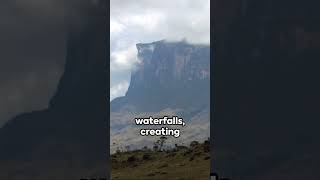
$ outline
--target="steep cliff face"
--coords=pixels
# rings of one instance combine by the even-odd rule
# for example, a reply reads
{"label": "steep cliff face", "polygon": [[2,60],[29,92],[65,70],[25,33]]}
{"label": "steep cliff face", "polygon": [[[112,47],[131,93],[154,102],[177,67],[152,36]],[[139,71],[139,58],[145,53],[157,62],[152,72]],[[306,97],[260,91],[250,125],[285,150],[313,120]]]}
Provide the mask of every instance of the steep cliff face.
{"label": "steep cliff face", "polygon": [[173,145],[174,141],[179,144],[183,143],[187,144],[194,140],[202,141],[208,138],[210,130],[209,118],[210,114],[209,110],[210,104],[210,47],[207,45],[194,45],[183,42],[175,42],[158,41],[150,43],[137,44],[137,55],[139,62],[132,72],[130,85],[125,96],[114,99],[111,103],[111,115],[110,119],[111,133],[111,151],[114,152],[117,146],[126,145],[130,144],[132,148],[141,148],[144,146],[152,146],[154,142],[154,137],[144,137],[139,134],[139,130],[140,126],[135,125],[134,118],[154,116],[152,117],[174,116],[178,116],[184,119],[187,125],[182,130],[182,135],[178,138],[168,138],[168,145]]}
{"label": "steep cliff face", "polygon": [[[106,138],[109,131],[107,118],[107,85],[108,85],[106,61],[107,53],[106,47],[107,41],[107,18],[104,6],[94,7],[87,1],[87,6],[77,13],[70,13],[70,23],[67,42],[67,53],[65,71],[61,79],[55,95],[52,99],[48,109],[36,112],[32,112],[19,115],[11,120],[0,129],[0,162],[1,170],[0,175],[1,179],[79,179],[92,176],[97,177],[106,177],[106,155],[108,152],[107,144],[109,139]],[[22,171],[21,167],[26,167]],[[25,171],[29,173],[22,173]]]}
{"label": "steep cliff face", "polygon": [[[320,159],[315,150],[319,149],[320,145],[315,139],[320,135],[315,127],[319,127],[319,112],[316,108],[320,101],[318,80],[319,74],[319,41],[319,11],[315,8],[319,5],[314,1],[297,2],[293,1],[259,1],[249,0],[235,1],[213,0],[213,6],[214,46],[215,54],[214,68],[216,76],[215,81],[215,109],[212,135],[214,139],[213,171],[217,171],[221,175],[233,179],[298,179],[304,176],[310,179],[319,179],[319,175],[313,173],[315,167],[312,161]],[[224,155],[229,153],[229,157]],[[304,158],[305,162],[300,162]]]}
{"label": "steep cliff face", "polygon": [[106,35],[102,34],[106,32],[105,24],[107,20],[104,16],[106,12],[99,12],[99,9],[86,4],[81,6],[82,8],[75,13],[71,13],[69,19],[67,39],[67,54],[64,74],[60,81],[55,94],[50,103],[51,108],[65,109],[80,108],[94,108],[96,102],[103,102],[107,96],[106,94],[107,82],[108,78],[106,76],[107,72],[106,51]]}
{"label": "steep cliff face", "polygon": [[[151,83],[155,83],[156,85],[164,87],[169,85],[173,85],[177,83],[185,83],[207,79],[209,79],[209,48],[205,46],[197,45],[191,45],[184,42],[174,43],[168,43],[164,41],[153,42],[155,43],[145,44],[137,44],[138,55],[139,63],[136,71],[132,74],[131,83],[128,93],[135,90],[137,88],[143,88]],[[139,82],[140,83],[145,86],[142,87],[138,86]]]}
{"label": "steep cliff face", "polygon": [[[139,111],[158,111],[167,107],[183,107],[190,106],[191,102],[194,106],[201,105],[208,105],[210,73],[210,50],[209,46],[201,45],[192,45],[185,42],[174,42],[158,41],[153,43],[141,44],[137,44],[138,57],[139,61],[131,76],[131,82],[125,97],[122,97],[114,100],[111,104],[111,111],[117,111],[126,106],[130,106]],[[189,97],[195,95],[194,99]],[[126,103],[117,104],[122,101]]]}

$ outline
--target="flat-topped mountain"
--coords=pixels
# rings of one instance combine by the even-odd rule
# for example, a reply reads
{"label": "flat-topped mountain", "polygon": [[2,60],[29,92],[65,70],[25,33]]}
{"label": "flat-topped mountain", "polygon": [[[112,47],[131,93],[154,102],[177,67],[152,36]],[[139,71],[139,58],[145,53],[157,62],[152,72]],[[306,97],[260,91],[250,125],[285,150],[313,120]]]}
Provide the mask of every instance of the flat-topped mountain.
{"label": "flat-topped mountain", "polygon": [[137,51],[138,63],[132,72],[130,85],[126,94],[124,97],[117,98],[111,102],[111,111],[119,111],[124,108],[132,108],[136,111],[158,111],[164,108],[175,107],[186,108],[191,103],[195,106],[208,105],[209,101],[210,61],[210,50],[209,46],[203,45],[194,45],[183,42],[175,42],[157,41],[150,43],[140,43],[136,45]]}
{"label": "flat-topped mountain", "polygon": [[[116,144],[121,143],[125,145],[132,144],[132,147],[137,148],[152,144],[154,139],[153,137],[143,137],[139,135],[139,127],[134,124],[134,118],[151,116],[156,117],[170,116],[177,115],[185,120],[187,126],[182,128],[182,135],[178,138],[170,140],[180,143],[187,143],[192,140],[203,140],[209,137],[209,131],[210,83],[210,45],[200,45],[190,44],[184,41],[178,42],[168,42],[163,40],[150,43],[140,43],[136,45],[137,51],[138,62],[132,72],[130,84],[127,92],[125,96],[114,99],[111,103],[111,116],[110,120],[111,128],[111,144]],[[110,151],[114,151],[114,146]]]}

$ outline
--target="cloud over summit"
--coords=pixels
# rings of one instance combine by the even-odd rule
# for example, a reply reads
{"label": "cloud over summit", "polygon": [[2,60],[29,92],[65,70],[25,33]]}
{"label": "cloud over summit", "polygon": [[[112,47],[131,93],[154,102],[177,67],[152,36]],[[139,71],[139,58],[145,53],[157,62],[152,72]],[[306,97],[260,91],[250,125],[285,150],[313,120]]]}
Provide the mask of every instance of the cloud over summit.
{"label": "cloud over summit", "polygon": [[[134,65],[137,62],[135,44],[140,43],[145,43],[163,39],[170,41],[179,41],[184,39],[191,43],[202,44],[210,44],[210,0],[200,0],[196,1],[192,0],[174,0],[176,1],[166,0],[159,1],[141,0],[134,1],[128,0],[111,0],[110,5],[110,34],[111,40],[110,44],[111,56],[111,89],[119,85],[120,83],[125,81],[129,83],[130,77],[130,70]],[[124,93],[119,93],[120,95],[124,95]]]}

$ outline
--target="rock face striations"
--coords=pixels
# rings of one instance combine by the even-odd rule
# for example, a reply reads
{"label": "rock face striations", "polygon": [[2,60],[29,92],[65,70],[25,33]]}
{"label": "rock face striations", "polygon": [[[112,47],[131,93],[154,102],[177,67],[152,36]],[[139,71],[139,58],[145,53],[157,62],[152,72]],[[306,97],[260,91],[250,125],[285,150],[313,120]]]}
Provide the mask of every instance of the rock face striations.
{"label": "rock face striations", "polygon": [[[129,107],[134,108],[135,111],[158,111],[167,107],[184,108],[190,106],[194,106],[209,105],[210,57],[210,50],[209,46],[201,45],[192,45],[185,42],[174,42],[158,41],[156,42],[136,45],[137,49],[139,62],[132,73],[129,87],[125,97],[121,97],[114,100],[111,104],[111,111],[119,111],[125,107]],[[194,98],[189,97],[194,95]]]}
{"label": "rock face striations", "polygon": [[[176,139],[178,144],[187,143],[192,140],[203,140],[208,138],[209,134],[210,80],[210,47],[207,45],[199,45],[189,44],[183,41],[179,42],[156,41],[151,43],[140,43],[136,45],[137,51],[138,63],[132,72],[130,84],[127,92],[125,96],[114,99],[111,103],[111,144],[115,143],[132,144],[134,148],[142,148],[144,145],[149,146],[153,144],[154,138],[150,137],[143,137],[139,135],[139,127],[134,124],[134,118],[154,116],[158,118],[160,117],[177,115],[185,120],[187,125],[183,130],[183,135]],[[175,145],[172,141],[171,145]]]}

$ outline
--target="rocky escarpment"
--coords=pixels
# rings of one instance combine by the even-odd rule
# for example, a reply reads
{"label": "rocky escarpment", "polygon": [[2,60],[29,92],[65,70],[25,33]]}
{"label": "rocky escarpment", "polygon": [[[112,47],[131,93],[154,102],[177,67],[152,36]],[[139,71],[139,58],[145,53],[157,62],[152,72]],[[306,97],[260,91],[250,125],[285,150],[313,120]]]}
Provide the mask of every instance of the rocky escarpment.
{"label": "rocky escarpment", "polygon": [[188,143],[193,140],[203,140],[209,138],[210,94],[210,47],[207,45],[196,45],[185,42],[177,42],[158,41],[150,43],[140,43],[136,45],[137,49],[138,63],[132,71],[130,85],[125,96],[114,99],[111,103],[111,116],[110,120],[111,132],[111,151],[114,152],[117,147],[130,144],[132,148],[141,148],[144,146],[151,146],[154,142],[154,138],[150,136],[143,137],[139,133],[140,126],[135,125],[134,118],[141,117],[149,117],[178,116],[184,119],[187,125],[181,131],[182,135],[178,138],[168,138],[168,145],[178,143]]}
{"label": "rocky escarpment", "polygon": [[[164,108],[173,107],[178,107],[183,108],[192,105],[197,106],[204,106],[209,104],[208,98],[209,96],[210,66],[210,50],[209,46],[203,45],[192,45],[185,42],[175,42],[157,41],[157,42],[142,44],[143,43],[137,44],[138,57],[139,61],[131,76],[130,86],[125,96],[114,100],[111,104],[111,111],[118,111],[126,107],[134,108],[135,111],[158,111]],[[193,94],[195,98],[190,98]]]}

